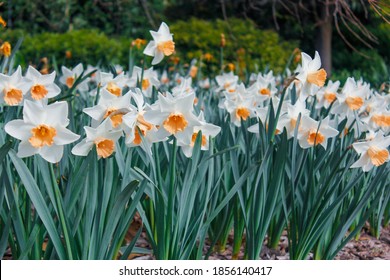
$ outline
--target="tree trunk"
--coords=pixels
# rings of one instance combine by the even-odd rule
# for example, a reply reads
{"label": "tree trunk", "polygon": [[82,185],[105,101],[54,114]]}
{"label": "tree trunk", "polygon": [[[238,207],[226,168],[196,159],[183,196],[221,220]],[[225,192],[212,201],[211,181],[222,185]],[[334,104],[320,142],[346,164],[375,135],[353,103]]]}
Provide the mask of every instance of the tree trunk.
{"label": "tree trunk", "polygon": [[332,66],[332,16],[329,5],[328,8],[325,3],[321,7],[321,22],[318,27],[316,42],[316,47],[319,52],[320,56],[321,56],[322,66],[328,74],[328,78],[331,74]]}

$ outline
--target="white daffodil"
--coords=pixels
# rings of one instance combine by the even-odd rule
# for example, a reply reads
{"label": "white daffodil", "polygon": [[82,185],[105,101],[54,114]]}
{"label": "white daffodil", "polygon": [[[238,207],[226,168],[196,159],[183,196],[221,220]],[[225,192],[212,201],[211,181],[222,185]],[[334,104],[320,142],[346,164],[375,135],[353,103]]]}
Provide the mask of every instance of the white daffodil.
{"label": "white daffodil", "polygon": [[307,54],[303,52],[301,54],[302,60],[302,64],[299,72],[296,77],[302,84],[302,88],[300,97],[306,100],[307,96],[315,94],[318,90],[320,88],[324,86],[327,74],[325,70],[321,68],[321,60],[319,55],[316,50],[314,60]]}
{"label": "white daffodil", "polygon": [[[153,67],[144,70],[143,75],[142,74],[142,70],[140,67],[134,66],[132,74],[127,84],[131,87],[137,87],[137,82],[139,82],[141,86],[143,94],[147,97],[150,98],[152,95],[153,90],[153,86],[157,88],[160,86],[160,82],[158,79],[158,73],[152,69],[154,68]],[[142,82],[141,79],[141,75],[142,77]]]}
{"label": "white daffodil", "polygon": [[263,77],[263,76],[259,74],[259,75],[254,83],[248,88],[248,92],[252,94],[256,103],[256,105],[261,105],[264,101],[269,99],[277,93],[277,89],[276,88],[274,79],[272,80],[267,79]]}
{"label": "white daffodil", "polygon": [[[254,109],[254,113],[257,118],[265,125],[265,129],[268,130],[269,109],[266,107],[255,107]],[[282,104],[281,109],[279,120],[276,127],[275,134],[280,134],[283,130],[283,128],[285,124],[284,122],[280,122],[281,117],[285,115],[287,111],[288,105],[292,105],[288,101],[284,101]],[[274,112],[276,114],[277,110],[279,106],[280,100],[278,97],[274,96],[271,99]],[[249,132],[259,134],[259,125],[258,123],[249,127],[248,130]]]}
{"label": "white daffodil", "polygon": [[299,127],[298,138],[300,146],[304,149],[315,146],[320,145],[326,149],[327,143],[328,138],[337,136],[339,132],[333,128],[329,124],[329,116],[322,120],[320,127],[319,126],[319,122],[307,116],[303,116]]}
{"label": "white daffodil", "polygon": [[209,89],[211,85],[210,79],[208,78],[198,81],[198,84],[200,88],[205,89]]}
{"label": "white daffodil", "polygon": [[[78,78],[82,76],[84,70],[83,65],[80,63],[77,65],[71,70],[64,66],[61,67],[62,72],[62,76],[61,76],[59,81],[63,84],[67,86],[68,88],[72,88],[75,82]],[[81,91],[88,91],[88,84],[89,78],[87,78],[77,85],[77,89]]]}
{"label": "white daffodil", "polygon": [[130,104],[131,98],[130,92],[122,96],[118,97],[112,94],[106,89],[102,89],[99,101],[97,105],[93,107],[84,109],[83,112],[89,115],[92,119],[97,122],[92,124],[100,124],[104,119],[109,118],[111,122],[113,128],[119,128],[122,123],[123,116],[130,112],[134,110],[133,106]]}
{"label": "white daffodil", "polygon": [[243,94],[241,85],[237,89],[237,93],[234,98],[226,98],[224,104],[225,108],[230,114],[230,118],[232,123],[239,127],[241,126],[241,120],[245,121],[250,118],[255,116],[254,111],[255,107],[254,106],[254,101],[253,97],[249,94]]}
{"label": "white daffodil", "polygon": [[[158,130],[155,125],[148,122],[144,119],[145,109],[149,109],[145,103],[144,98],[140,90],[137,88],[135,92],[131,92],[131,95],[136,105],[135,110],[123,116],[123,122],[124,130],[126,134],[125,142],[127,146],[132,147],[136,146],[140,146],[148,152],[151,152],[151,144],[156,142],[165,141],[167,136],[166,132],[162,129]],[[141,142],[144,140],[144,143]]]}
{"label": "white daffodil", "polygon": [[88,74],[92,72],[94,72],[94,73],[90,75],[90,81],[94,82],[95,83],[96,83],[97,73],[99,69],[100,68],[91,65],[87,65],[87,67],[85,71],[86,74]]}
{"label": "white daffodil", "polygon": [[353,78],[348,78],[342,90],[341,94],[337,94],[337,101],[332,109],[332,113],[337,114],[341,116],[348,116],[357,112],[362,108],[367,97],[369,93],[367,87],[359,87],[356,82]]}
{"label": "white daffodil", "polygon": [[86,138],[84,139],[73,147],[72,152],[74,155],[81,156],[87,156],[94,146],[96,147],[96,151],[99,159],[102,157],[107,158],[112,155],[116,148],[116,142],[122,135],[122,131],[112,131],[112,126],[110,120],[106,120],[96,128],[89,127],[85,126]]}
{"label": "white daffodil", "polygon": [[[190,77],[186,78],[184,78],[184,81],[183,81],[178,85],[172,88],[172,95],[174,96],[187,95],[193,93],[195,93],[195,91],[192,87],[192,78]],[[195,100],[196,101],[197,101],[196,97]]]}
{"label": "white daffodil", "polygon": [[165,85],[169,84],[170,80],[168,76],[168,74],[166,70],[165,69],[162,73],[160,80],[161,84]]}
{"label": "white daffodil", "polygon": [[382,132],[378,132],[374,137],[370,137],[367,141],[359,142],[353,144],[353,147],[360,157],[350,168],[357,168],[361,167],[364,172],[371,170],[375,166],[381,166],[390,159],[389,152],[387,148],[390,144],[390,136],[384,137]]}
{"label": "white daffodil", "polygon": [[388,95],[382,95],[378,93],[373,93],[370,97],[365,103],[365,112],[366,110],[369,114],[372,110],[386,110],[386,109],[390,104],[390,94]]}
{"label": "white daffodil", "polygon": [[298,99],[294,105],[287,103],[286,102],[287,110],[286,114],[281,114],[281,115],[279,119],[278,125],[280,125],[281,129],[286,128],[287,134],[288,134],[288,138],[290,138],[294,137],[294,133],[299,114],[301,114],[301,119],[305,116],[309,116],[310,112],[310,110],[306,109],[306,103],[302,99]]}
{"label": "white daffodil", "polygon": [[323,108],[328,109],[331,104],[337,99],[337,92],[340,85],[340,81],[333,82],[328,80],[328,84],[324,87],[319,90],[316,95],[317,99],[317,103],[315,107],[318,109]]}
{"label": "white daffodil", "polygon": [[[347,117],[347,121],[344,129],[344,133],[342,134],[346,135],[351,132],[352,132],[354,133],[354,137],[357,138],[364,132],[370,131],[369,130],[369,126],[365,123],[363,122],[361,118],[357,117],[356,119],[354,115],[350,115]],[[339,117],[339,123],[340,123],[346,118],[341,117],[340,119]]]}
{"label": "white daffodil", "polygon": [[194,94],[190,94],[176,97],[172,96],[170,93],[166,93],[165,97],[161,94],[159,94],[158,102],[154,104],[153,109],[145,112],[144,115],[144,119],[148,122],[157,126],[162,127],[165,131],[167,136],[174,134],[181,133],[185,130],[195,125],[199,125],[199,122],[197,118],[193,113],[193,106],[195,97]]}
{"label": "white daffodil", "polygon": [[238,80],[238,76],[234,75],[234,72],[224,73],[215,77],[218,87],[216,90],[217,92],[221,91],[234,92],[236,88]]}
{"label": "white daffodil", "polygon": [[96,79],[99,87],[106,90],[112,95],[117,97],[121,96],[123,92],[123,88],[126,86],[127,82],[127,78],[124,74],[123,72],[118,75],[115,78],[112,73],[108,73],[100,71],[99,70]]}
{"label": "white daffodil", "polygon": [[370,110],[369,114],[366,118],[362,118],[362,121],[369,125],[370,128],[376,131],[376,130],[380,129],[386,134],[390,132],[390,111],[383,108],[383,107],[380,109]]}
{"label": "white daffodil", "polygon": [[77,140],[80,136],[75,134],[66,128],[69,122],[68,117],[68,104],[65,102],[57,102],[50,105],[45,105],[42,103],[35,103],[32,101],[26,100],[23,109],[23,120],[15,120],[8,122],[5,126],[5,131],[14,138],[21,140],[18,149],[17,155],[22,158],[38,154],[43,157],[46,161],[53,163],[59,162],[63,155],[63,146],[71,143]]}
{"label": "white daffodil", "polygon": [[200,131],[202,135],[201,144],[201,150],[209,150],[209,137],[215,137],[219,133],[221,129],[220,127],[206,122],[203,115],[202,111],[199,116],[199,120],[200,124],[192,127],[193,128],[185,131],[181,134],[177,136],[178,142],[178,146],[181,146],[182,150],[186,157],[191,157],[196,139]]}
{"label": "white daffodil", "polygon": [[50,74],[44,75],[31,66],[29,66],[27,71],[26,76],[32,83],[29,93],[31,98],[36,101],[55,97],[62,91],[54,82],[56,74],[55,71]]}
{"label": "white daffodil", "polygon": [[159,63],[163,60],[164,56],[169,56],[173,54],[175,50],[175,44],[173,41],[173,34],[171,34],[169,28],[166,23],[162,22],[157,32],[151,30],[150,32],[153,38],[153,40],[149,42],[145,49],[143,53],[149,56],[153,56],[152,65],[155,65]]}
{"label": "white daffodil", "polygon": [[24,95],[28,92],[31,86],[31,82],[29,79],[22,77],[22,71],[19,65],[15,72],[11,76],[5,75],[0,73],[0,104],[6,104],[10,106],[22,105]]}

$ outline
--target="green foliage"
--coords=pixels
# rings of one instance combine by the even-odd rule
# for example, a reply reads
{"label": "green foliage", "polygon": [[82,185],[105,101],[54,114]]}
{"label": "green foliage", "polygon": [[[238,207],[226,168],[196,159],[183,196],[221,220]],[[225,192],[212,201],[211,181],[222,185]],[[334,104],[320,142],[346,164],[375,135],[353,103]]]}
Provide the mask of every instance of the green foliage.
{"label": "green foliage", "polygon": [[[61,34],[59,33],[50,33],[46,32],[35,35],[29,35],[20,30],[12,31],[9,30],[4,32],[2,38],[11,42],[12,46],[19,38],[24,37],[24,41],[20,50],[17,54],[17,60],[23,64],[33,63],[34,64],[38,63],[41,58],[46,57],[50,59],[54,56],[61,64],[74,65],[80,62],[88,63],[93,65],[100,64],[122,63],[126,65],[127,63],[130,40],[121,39],[117,40],[107,37],[104,33],[96,30],[81,30],[73,31]],[[71,51],[71,58],[66,58],[66,51]]]}
{"label": "green foliage", "polygon": [[207,21],[194,18],[187,21],[179,21],[171,25],[171,31],[174,35],[174,39],[178,47],[177,51],[179,55],[184,56],[187,60],[195,58],[200,58],[203,53],[210,53],[215,57],[214,62],[218,62],[221,33],[224,33],[226,38],[226,46],[224,50],[224,54],[225,62],[237,63],[240,68],[245,68],[249,71],[255,70],[256,64],[261,70],[268,66],[278,72],[283,70],[286,63],[293,50],[297,46],[297,42],[287,42],[282,40],[275,31],[267,30],[261,30],[256,27],[252,21],[233,18],[228,22],[220,20],[212,21]]}

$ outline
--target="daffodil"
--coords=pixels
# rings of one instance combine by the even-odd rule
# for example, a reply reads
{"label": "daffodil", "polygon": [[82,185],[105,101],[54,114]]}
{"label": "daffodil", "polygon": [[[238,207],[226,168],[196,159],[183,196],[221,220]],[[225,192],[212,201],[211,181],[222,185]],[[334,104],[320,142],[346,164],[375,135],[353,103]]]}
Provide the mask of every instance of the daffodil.
{"label": "daffodil", "polygon": [[95,128],[85,126],[84,129],[86,133],[86,138],[74,146],[71,152],[75,155],[80,156],[87,156],[91,150],[92,150],[95,146],[98,158],[107,158],[115,152],[116,148],[116,143],[118,139],[122,136],[122,131],[112,131],[111,121],[106,120],[97,127]]}
{"label": "daffodil", "polygon": [[233,71],[228,73],[225,73],[221,75],[216,76],[216,79],[215,77],[218,86],[220,86],[216,89],[217,93],[219,91],[226,91],[230,93],[234,92],[236,88],[238,80],[238,76],[234,75]]}
{"label": "daffodil", "polygon": [[252,94],[257,105],[259,105],[263,103],[263,101],[268,100],[277,93],[277,89],[275,85],[275,79],[268,79],[259,74],[259,75],[252,85],[248,88],[248,92]]}
{"label": "daffodil", "polygon": [[362,108],[369,93],[369,89],[366,87],[359,87],[355,80],[352,78],[348,78],[341,92],[341,94],[337,95],[337,101],[333,107],[331,111],[335,114],[339,114],[341,116],[347,117],[355,112],[359,112]]}
{"label": "daffodil", "polygon": [[19,65],[15,72],[11,76],[5,75],[0,73],[0,104],[6,104],[10,106],[22,105],[23,100],[25,95],[30,89],[32,84],[30,80],[22,76],[22,71]]}
{"label": "daffodil", "polygon": [[173,36],[170,32],[169,28],[166,23],[163,22],[160,26],[158,32],[150,31],[153,38],[153,40],[149,42],[144,51],[144,55],[153,56],[152,65],[155,65],[159,63],[163,60],[164,56],[169,56],[173,54],[175,50],[175,44],[173,41]]}
{"label": "daffodil", "polygon": [[198,118],[199,122],[199,125],[193,126],[192,129],[193,130],[189,129],[177,136],[178,140],[178,146],[181,146],[182,150],[186,157],[191,157],[193,150],[195,142],[199,133],[201,132],[201,150],[209,150],[209,138],[214,137],[219,133],[221,129],[220,127],[206,122],[203,115],[203,112],[201,112]]}
{"label": "daffodil", "polygon": [[153,70],[153,67],[144,70],[142,75],[142,70],[140,67],[134,66],[132,74],[127,84],[131,87],[136,87],[138,82],[140,83],[140,87],[142,91],[145,96],[150,98],[152,96],[153,88],[153,87],[157,88],[160,86],[160,82],[158,78],[158,74],[157,72]]}
{"label": "daffodil", "polygon": [[18,149],[17,155],[22,158],[38,154],[47,161],[53,163],[59,162],[63,155],[63,146],[71,143],[77,140],[80,136],[75,134],[65,127],[69,124],[68,115],[68,104],[65,102],[57,102],[50,105],[45,105],[42,103],[35,103],[32,101],[26,100],[23,109],[23,120],[12,120],[5,125],[5,131],[14,138],[21,140]]}
{"label": "daffodil", "polygon": [[359,168],[361,167],[364,172],[370,171],[374,166],[378,167],[389,161],[390,157],[387,149],[390,144],[390,136],[384,137],[382,132],[377,132],[375,136],[365,141],[354,143],[353,146],[354,150],[361,156],[350,168]]}
{"label": "daffodil", "polygon": [[149,123],[153,124],[162,128],[166,133],[166,137],[172,134],[175,135],[182,132],[191,127],[200,124],[196,117],[193,113],[193,105],[195,97],[193,93],[186,95],[174,97],[170,93],[166,93],[166,97],[160,94],[158,100],[152,110],[146,111],[144,115],[144,119]]}
{"label": "daffodil", "polygon": [[310,115],[310,110],[306,109],[306,104],[304,100],[298,99],[294,105],[290,103],[286,103],[287,109],[287,110],[286,114],[281,114],[278,124],[280,125],[282,131],[282,128],[286,128],[288,138],[290,138],[294,137],[294,134],[299,114],[301,114],[301,118]]}
{"label": "daffodil", "polygon": [[318,90],[320,88],[324,86],[327,75],[326,71],[321,67],[321,60],[319,55],[316,50],[314,60],[307,54],[303,52],[301,53],[302,61],[301,67],[296,77],[302,84],[301,97],[306,100],[307,96],[315,94]]}
{"label": "daffodil", "polygon": [[[67,86],[68,88],[72,88],[76,80],[83,75],[84,70],[83,65],[80,63],[77,65],[71,70],[64,66],[63,65],[61,69],[62,71],[62,76],[61,76],[59,81],[63,84]],[[84,92],[88,91],[88,84],[89,78],[87,78],[77,85],[77,89]]]}
{"label": "daffodil", "polygon": [[384,108],[379,109],[371,110],[368,116],[364,118],[362,118],[362,121],[369,125],[372,129],[376,131],[376,130],[380,129],[385,133],[389,133],[390,131],[390,111]]}
{"label": "daffodil", "polygon": [[55,71],[50,74],[44,75],[31,66],[29,66],[27,71],[26,76],[32,83],[29,93],[29,95],[32,99],[36,101],[55,97],[62,91],[54,82],[56,75]]}
{"label": "daffodil", "polygon": [[105,119],[110,119],[113,128],[121,128],[122,120],[123,116],[132,111],[133,107],[130,103],[131,97],[130,92],[122,96],[118,97],[112,94],[107,90],[103,88],[101,92],[100,98],[98,104],[95,106],[90,108],[86,108],[82,111],[87,114],[96,122],[91,125],[99,124]]}
{"label": "daffodil", "polygon": [[126,133],[125,142],[127,146],[132,147],[136,146],[140,146],[148,152],[151,153],[151,144],[156,142],[165,141],[166,139],[167,133],[162,129],[159,130],[154,124],[148,122],[144,119],[144,115],[147,110],[151,110],[149,106],[145,103],[143,95],[139,89],[135,89],[135,91],[130,93],[132,98],[136,104],[135,109],[131,112],[123,116],[123,120],[124,132]]}
{"label": "daffodil", "polygon": [[98,71],[96,79],[98,85],[101,89],[105,89],[106,90],[112,95],[116,97],[120,97],[121,96],[123,92],[123,88],[126,86],[127,82],[127,78],[124,74],[123,72],[119,74],[115,77],[112,73],[108,73],[100,71]]}
{"label": "daffodil", "polygon": [[331,104],[337,100],[337,92],[340,85],[340,81],[332,82],[334,81],[329,81],[327,85],[319,90],[316,95],[317,100],[316,107],[318,109],[325,107],[324,108],[328,109]]}
{"label": "daffodil", "polygon": [[246,93],[245,87],[242,84],[237,87],[237,93],[231,98],[227,97],[224,103],[225,108],[230,114],[230,118],[232,123],[239,127],[241,126],[241,121],[245,121],[254,116],[255,103],[253,98],[250,94]]}
{"label": "daffodil", "polygon": [[329,125],[329,116],[322,120],[320,126],[318,121],[316,121],[308,116],[303,116],[300,125],[298,129],[298,135],[299,145],[304,149],[319,145],[320,145],[326,149],[327,147],[327,142],[328,138],[335,137],[340,133],[338,131]]}

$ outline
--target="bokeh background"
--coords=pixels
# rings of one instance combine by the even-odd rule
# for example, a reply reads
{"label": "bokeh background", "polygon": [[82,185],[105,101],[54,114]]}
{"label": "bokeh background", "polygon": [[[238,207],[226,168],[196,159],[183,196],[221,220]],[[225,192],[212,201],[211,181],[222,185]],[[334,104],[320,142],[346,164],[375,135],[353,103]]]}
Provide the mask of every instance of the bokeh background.
{"label": "bokeh background", "polygon": [[389,79],[390,49],[390,1],[334,0],[313,1],[309,0],[165,0],[23,0],[7,0],[0,7],[0,13],[8,25],[1,32],[1,42],[8,41],[14,46],[20,37],[24,40],[16,58],[21,65],[33,64],[39,68],[43,64],[61,64],[72,66],[80,62],[93,65],[121,64],[125,70],[129,63],[130,48],[140,61],[143,57],[142,53],[143,45],[133,43],[136,38],[151,40],[148,30],[156,30],[163,20],[170,26],[176,45],[176,53],[158,67],[172,67],[179,63],[185,64],[194,59],[201,60],[206,63],[203,71],[211,73],[219,68],[220,34],[225,33],[227,45],[224,50],[225,62],[242,75],[251,71],[265,71],[271,69],[277,72],[283,71],[287,63],[291,60],[290,68],[294,69],[300,59],[299,55],[301,50],[313,56],[316,49],[320,52],[324,66],[333,79],[345,80],[347,76],[361,77],[378,86]]}

